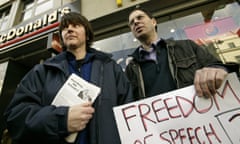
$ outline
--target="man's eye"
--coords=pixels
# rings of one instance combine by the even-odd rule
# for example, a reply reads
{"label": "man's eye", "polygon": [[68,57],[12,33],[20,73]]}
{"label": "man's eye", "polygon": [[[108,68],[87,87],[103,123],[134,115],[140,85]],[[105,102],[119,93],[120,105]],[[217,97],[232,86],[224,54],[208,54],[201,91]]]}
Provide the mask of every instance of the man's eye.
{"label": "man's eye", "polygon": [[130,26],[134,25],[134,21],[137,20],[142,20],[144,17],[144,15],[140,15],[134,18],[134,19],[129,22],[129,26]]}
{"label": "man's eye", "polygon": [[133,21],[133,20],[129,22],[129,26],[132,26],[134,22]]}
{"label": "man's eye", "polygon": [[139,20],[143,18],[144,17],[141,15],[136,18]]}

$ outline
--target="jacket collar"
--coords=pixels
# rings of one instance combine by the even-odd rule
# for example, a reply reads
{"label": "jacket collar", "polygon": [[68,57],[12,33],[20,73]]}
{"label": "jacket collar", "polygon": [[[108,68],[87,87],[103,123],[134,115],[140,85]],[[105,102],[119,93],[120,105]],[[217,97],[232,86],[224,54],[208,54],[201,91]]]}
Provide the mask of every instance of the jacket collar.
{"label": "jacket collar", "polygon": [[[50,66],[58,68],[64,71],[66,70],[65,68],[67,64],[67,62],[69,55],[71,55],[70,57],[76,58],[75,57],[75,56],[69,52],[65,51],[62,52],[55,56],[46,60],[43,64],[47,66]],[[110,59],[111,59],[112,55],[111,54],[99,51],[93,48],[89,48],[87,49],[88,53],[91,53],[92,57],[95,57],[93,58],[98,59],[102,61],[106,61]]]}
{"label": "jacket collar", "polygon": [[[171,46],[175,45],[174,41],[170,39],[164,40],[165,39],[160,39],[156,44],[157,47],[160,47],[158,46],[162,47],[166,47],[166,45],[171,45]],[[142,47],[143,46],[138,46],[140,47],[137,47],[135,51],[131,54],[128,56],[131,57],[133,58],[133,60],[140,62],[138,61],[142,61],[141,58],[140,54],[140,50]]]}

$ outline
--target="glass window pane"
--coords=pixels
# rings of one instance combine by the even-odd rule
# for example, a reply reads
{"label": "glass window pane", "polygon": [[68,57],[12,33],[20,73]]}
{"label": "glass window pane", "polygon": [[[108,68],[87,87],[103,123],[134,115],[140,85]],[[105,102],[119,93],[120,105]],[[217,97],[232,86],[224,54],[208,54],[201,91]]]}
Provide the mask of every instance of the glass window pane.
{"label": "glass window pane", "polygon": [[6,16],[2,19],[7,20],[9,17],[9,15],[4,15]]}
{"label": "glass window pane", "polygon": [[6,15],[4,16],[8,16],[10,12],[10,7],[4,10],[6,11],[2,12]]}
{"label": "glass window pane", "polygon": [[37,3],[41,3],[47,0],[37,0]]}
{"label": "glass window pane", "polygon": [[24,7],[22,11],[21,21],[27,20],[28,19],[32,17],[33,8],[34,4],[34,0],[26,0],[28,1],[24,1]]}
{"label": "glass window pane", "polygon": [[[160,37],[165,39],[172,38],[177,40],[180,39],[192,39],[198,44],[203,46],[213,54],[220,58],[225,62],[240,62],[240,4],[236,3],[229,4],[225,7],[221,9],[215,10],[212,18],[211,23],[205,23],[204,18],[201,12],[197,12],[186,16],[170,20],[165,21],[158,24],[158,33]],[[131,48],[135,48],[140,44],[134,38],[131,32],[103,39],[95,42],[93,47],[100,50],[113,53],[113,59],[118,58],[117,55],[127,56]],[[207,30],[212,30],[207,27],[211,24],[218,28],[218,31],[214,31],[215,29],[212,31],[214,35],[209,35]],[[217,45],[216,40],[220,40],[224,42]],[[218,48],[224,51],[224,53],[218,52]],[[192,37],[197,35],[197,39]]]}
{"label": "glass window pane", "polygon": [[53,2],[52,1],[48,1],[48,2],[43,3],[36,7],[35,15],[37,15],[46,11],[52,8],[53,6]]}
{"label": "glass window pane", "polygon": [[[0,31],[2,31],[6,29],[7,29],[7,22],[9,21],[3,21],[1,26]],[[0,23],[1,23],[1,22],[0,21]]]}
{"label": "glass window pane", "polygon": [[7,7],[9,8],[4,9],[1,11],[0,12],[0,31],[7,29],[8,25],[7,26],[8,22],[10,9],[12,7]]}
{"label": "glass window pane", "polygon": [[33,7],[34,3],[34,1],[32,0],[25,2],[24,7],[25,11],[27,9],[31,9]]}
{"label": "glass window pane", "polygon": [[32,10],[27,10],[29,11],[26,11],[23,15],[22,21],[26,20],[30,18],[31,18],[32,14]]}
{"label": "glass window pane", "polygon": [[4,62],[6,63],[1,63],[0,66],[0,96],[1,94],[2,88],[5,76],[8,64],[8,62]]}

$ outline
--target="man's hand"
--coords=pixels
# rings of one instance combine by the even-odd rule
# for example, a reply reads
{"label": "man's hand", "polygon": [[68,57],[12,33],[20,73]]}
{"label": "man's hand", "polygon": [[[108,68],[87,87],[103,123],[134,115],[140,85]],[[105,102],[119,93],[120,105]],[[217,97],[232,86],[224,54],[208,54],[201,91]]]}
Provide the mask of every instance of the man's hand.
{"label": "man's hand", "polygon": [[88,102],[87,103],[76,105],[70,107],[68,113],[68,131],[71,132],[77,132],[83,130],[86,126],[89,121],[92,117],[94,112],[94,108],[90,105],[92,105],[92,103]]}
{"label": "man's hand", "polygon": [[228,72],[221,68],[220,68],[207,67],[200,69],[196,71],[194,81],[195,88],[198,96],[202,96],[207,97],[213,96],[216,92],[216,91],[221,85],[226,76],[227,76]]}

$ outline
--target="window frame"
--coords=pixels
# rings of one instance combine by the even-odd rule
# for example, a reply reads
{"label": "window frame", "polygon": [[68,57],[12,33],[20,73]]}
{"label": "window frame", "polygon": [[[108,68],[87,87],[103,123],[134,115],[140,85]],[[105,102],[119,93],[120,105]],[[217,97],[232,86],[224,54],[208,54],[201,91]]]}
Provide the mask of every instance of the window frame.
{"label": "window frame", "polygon": [[[54,1],[55,0],[43,0],[39,2],[38,0],[22,0],[22,4],[21,17],[19,21],[20,23],[24,21],[28,20],[33,17],[37,16],[53,8],[53,4],[52,5],[52,7],[48,8],[41,12],[36,14],[36,12],[39,6],[40,6],[46,3],[51,2],[53,3]],[[29,12],[29,16],[24,15],[28,12]],[[27,5],[32,5],[28,8],[27,9]]]}
{"label": "window frame", "polygon": [[[9,27],[7,27],[10,20],[10,14],[11,6],[12,5],[8,6],[0,10],[0,31],[2,31],[8,28]],[[3,27],[5,23],[5,25],[7,26]]]}

